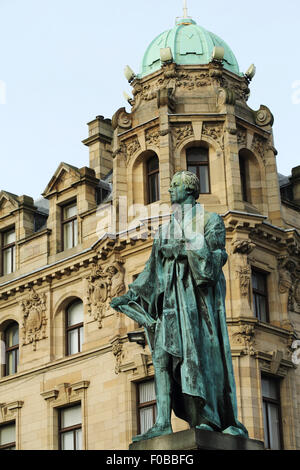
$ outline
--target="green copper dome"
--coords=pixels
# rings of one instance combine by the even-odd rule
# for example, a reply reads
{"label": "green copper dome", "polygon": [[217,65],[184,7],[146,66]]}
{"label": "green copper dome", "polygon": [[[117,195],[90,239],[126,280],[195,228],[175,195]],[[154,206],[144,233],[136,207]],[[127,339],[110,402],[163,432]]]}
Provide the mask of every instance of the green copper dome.
{"label": "green copper dome", "polygon": [[233,53],[229,47],[222,39],[198,25],[191,18],[182,18],[177,20],[174,28],[164,32],[154,39],[145,52],[142,63],[142,69],[139,77],[141,78],[158,70],[161,68],[160,49],[169,47],[172,51],[174,63],[181,65],[204,65],[210,63],[212,58],[212,53],[215,46],[220,46],[224,48],[225,52],[223,64],[224,68],[236,74],[240,75],[238,63]]}

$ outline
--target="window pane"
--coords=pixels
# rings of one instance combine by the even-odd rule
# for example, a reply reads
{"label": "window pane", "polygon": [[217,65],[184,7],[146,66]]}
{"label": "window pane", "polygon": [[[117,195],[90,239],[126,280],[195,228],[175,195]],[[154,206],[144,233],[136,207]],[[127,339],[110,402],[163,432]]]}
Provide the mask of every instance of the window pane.
{"label": "window pane", "polygon": [[208,150],[204,148],[198,147],[194,147],[196,148],[191,148],[187,150],[187,161],[189,165],[189,163],[202,162],[208,162]]}
{"label": "window pane", "polygon": [[15,243],[16,239],[15,232],[13,229],[12,231],[6,232],[3,235],[3,244],[6,245],[13,243]]}
{"label": "window pane", "polygon": [[64,249],[68,249],[73,247],[73,222],[69,222],[69,223],[64,224],[63,228],[64,232]]}
{"label": "window pane", "polygon": [[6,425],[0,427],[0,445],[3,445],[15,442],[16,439],[15,434],[15,424],[13,423]]}
{"label": "window pane", "polygon": [[191,166],[189,164],[187,168],[188,170],[189,171],[197,175],[197,167],[195,166]]}
{"label": "window pane", "polygon": [[253,288],[263,293],[266,293],[266,275],[262,273],[254,272],[252,274],[252,278]]}
{"label": "window pane", "polygon": [[19,344],[19,329],[17,324],[15,324],[7,329],[6,332],[6,341],[7,347],[9,347],[14,346]]}
{"label": "window pane", "polygon": [[67,408],[61,410],[61,429],[76,425],[81,424],[81,405],[78,405]]}
{"label": "window pane", "polygon": [[75,431],[76,448],[76,450],[82,450],[82,431],[83,430],[79,429]]}
{"label": "window pane", "polygon": [[68,326],[79,324],[83,322],[83,303],[81,302],[76,302],[71,305],[68,309]]}
{"label": "window pane", "polygon": [[202,165],[199,167],[200,177],[200,193],[205,194],[205,193],[209,193],[209,181],[208,166],[204,165]]}
{"label": "window pane", "polygon": [[14,246],[11,248],[12,252],[12,271],[13,273],[16,269],[16,257],[15,255],[16,251],[16,247]]}
{"label": "window pane", "polygon": [[12,255],[12,249],[10,248],[3,251],[3,275],[9,274],[13,272]]}
{"label": "window pane", "polygon": [[78,347],[78,330],[77,328],[68,332],[68,355],[70,355],[75,354],[79,352]]}
{"label": "window pane", "polygon": [[268,417],[267,413],[268,413],[267,407],[268,409],[268,404],[264,402],[263,405],[263,414],[264,432],[264,438],[265,448],[269,449],[270,447],[269,437],[268,422]]}
{"label": "window pane", "polygon": [[74,227],[73,225],[74,229],[74,246],[77,246],[78,242],[78,223],[77,219],[73,221]]}
{"label": "window pane", "polygon": [[279,409],[278,405],[272,404],[268,404],[269,429],[270,435],[270,448],[275,450],[279,450],[281,448],[280,441],[280,430],[279,413]]}
{"label": "window pane", "polygon": [[159,162],[158,157],[154,157],[148,160],[148,173],[159,169]]}
{"label": "window pane", "polygon": [[266,298],[261,296],[258,296],[259,308],[259,319],[262,321],[267,322],[267,311],[266,302]]}
{"label": "window pane", "polygon": [[63,216],[64,220],[66,220],[77,215],[77,205],[75,204],[68,206],[64,208],[63,212]]}
{"label": "window pane", "polygon": [[18,360],[16,360],[18,357],[18,350],[14,350],[7,353],[6,376],[7,375],[15,374],[17,372],[17,368]]}
{"label": "window pane", "polygon": [[155,389],[155,385],[154,380],[149,381],[145,382],[139,384],[139,402],[140,404],[145,403],[152,401],[156,399]]}
{"label": "window pane", "polygon": [[278,385],[276,381],[271,379],[266,378],[262,378],[262,391],[263,397],[272,399],[277,400],[279,399],[278,392]]}
{"label": "window pane", "polygon": [[142,408],[140,411],[140,429],[141,433],[144,433],[154,425],[153,418],[153,407],[151,406],[152,407]]}
{"label": "window pane", "polygon": [[159,181],[158,174],[152,174],[154,175],[150,175],[148,180],[149,182],[149,203],[155,202],[159,200]]}
{"label": "window pane", "polygon": [[66,432],[61,434],[61,449],[64,450],[74,450],[74,440],[73,431],[69,431],[71,432]]}
{"label": "window pane", "polygon": [[82,326],[79,330],[80,339],[79,344],[80,342],[80,349],[79,353],[80,352],[82,351],[83,339],[83,328]]}

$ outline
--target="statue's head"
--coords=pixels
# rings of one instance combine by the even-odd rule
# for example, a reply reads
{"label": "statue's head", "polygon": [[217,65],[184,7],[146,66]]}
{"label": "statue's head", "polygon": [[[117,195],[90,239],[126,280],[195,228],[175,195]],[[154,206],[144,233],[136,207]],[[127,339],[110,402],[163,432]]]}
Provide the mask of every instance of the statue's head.
{"label": "statue's head", "polygon": [[176,203],[181,204],[188,200],[190,201],[192,197],[192,199],[197,200],[199,196],[200,192],[200,183],[198,177],[194,173],[187,171],[180,171],[173,176],[171,184],[169,190],[171,201],[171,203]]}

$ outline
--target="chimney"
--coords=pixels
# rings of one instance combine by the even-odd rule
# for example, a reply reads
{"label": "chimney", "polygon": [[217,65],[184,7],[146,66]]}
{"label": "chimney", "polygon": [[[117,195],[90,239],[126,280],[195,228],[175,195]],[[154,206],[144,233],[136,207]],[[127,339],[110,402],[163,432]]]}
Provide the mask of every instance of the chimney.
{"label": "chimney", "polygon": [[290,178],[291,184],[292,182],[293,195],[294,203],[300,205],[300,166],[298,166],[292,169],[292,175]]}
{"label": "chimney", "polygon": [[97,178],[102,179],[113,169],[112,146],[113,131],[110,119],[106,119],[102,116],[97,116],[94,120],[88,123],[89,137],[81,142],[89,148],[89,167],[94,170]]}

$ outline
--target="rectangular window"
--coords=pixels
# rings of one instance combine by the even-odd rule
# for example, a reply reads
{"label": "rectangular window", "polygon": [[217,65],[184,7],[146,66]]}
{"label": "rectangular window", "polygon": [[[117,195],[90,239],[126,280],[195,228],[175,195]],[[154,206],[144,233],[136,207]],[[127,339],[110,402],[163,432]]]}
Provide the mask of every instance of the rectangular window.
{"label": "rectangular window", "polygon": [[267,377],[262,377],[262,385],[263,407],[264,431],[265,446],[267,449],[278,450],[282,449],[282,436],[281,413],[280,398],[279,385],[279,381],[275,379]]}
{"label": "rectangular window", "polygon": [[241,182],[241,186],[243,201],[250,202],[249,191],[248,185],[247,182],[247,174],[248,174],[246,170],[246,158],[243,158],[240,154],[239,158],[240,174]]}
{"label": "rectangular window", "polygon": [[186,153],[187,159],[187,170],[193,173],[198,177],[200,184],[200,194],[210,194],[210,186],[209,163],[209,154],[208,149],[201,147],[188,148]]}
{"label": "rectangular window", "polygon": [[15,244],[16,240],[15,229],[10,230],[2,233],[2,275],[10,274],[15,271],[15,258],[16,248]]}
{"label": "rectangular window", "polygon": [[147,380],[149,381],[142,382],[138,384],[138,433],[144,433],[154,425],[156,420],[156,403],[155,384],[154,380]]}
{"label": "rectangular window", "polygon": [[11,423],[4,424],[0,426],[0,450],[16,450],[16,439],[15,422],[9,422]]}
{"label": "rectangular window", "polygon": [[255,316],[261,321],[265,322],[269,322],[268,294],[267,287],[267,273],[266,273],[253,269],[252,272],[252,279],[253,301],[253,307]]}
{"label": "rectangular window", "polygon": [[81,404],[76,405],[65,408],[59,409],[59,436],[60,450],[82,450],[82,427]]}
{"label": "rectangular window", "polygon": [[62,232],[63,250],[75,247],[78,243],[78,228],[77,211],[77,207],[76,203],[72,203],[62,208]]}
{"label": "rectangular window", "polygon": [[84,316],[83,311],[83,303],[80,301],[76,301],[71,304],[67,309],[66,323],[67,347],[67,355],[75,354],[82,351],[83,339],[83,320]]}
{"label": "rectangular window", "polygon": [[5,372],[5,376],[17,373],[17,371],[19,360],[19,328],[18,324],[14,321],[5,331],[5,347],[6,351]]}

